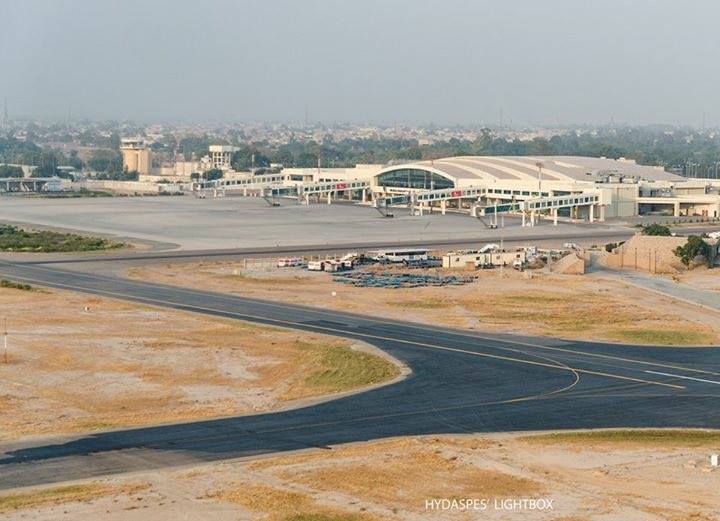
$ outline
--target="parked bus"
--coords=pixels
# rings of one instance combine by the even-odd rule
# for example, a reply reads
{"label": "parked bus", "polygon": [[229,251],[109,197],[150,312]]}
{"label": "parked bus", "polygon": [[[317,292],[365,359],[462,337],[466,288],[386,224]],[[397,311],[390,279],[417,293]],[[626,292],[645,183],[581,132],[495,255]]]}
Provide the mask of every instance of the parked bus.
{"label": "parked bus", "polygon": [[396,249],[394,250],[379,250],[370,252],[371,258],[379,262],[400,263],[412,263],[426,261],[428,260],[428,250],[412,249]]}

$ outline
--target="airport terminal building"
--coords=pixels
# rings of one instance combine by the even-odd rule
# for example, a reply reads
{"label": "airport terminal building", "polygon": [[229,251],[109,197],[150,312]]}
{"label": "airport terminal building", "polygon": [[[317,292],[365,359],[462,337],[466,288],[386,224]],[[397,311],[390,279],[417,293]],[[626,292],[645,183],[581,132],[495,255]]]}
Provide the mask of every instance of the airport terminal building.
{"label": "airport terminal building", "polygon": [[357,182],[352,189],[363,189],[362,200],[401,202],[404,195],[421,211],[439,208],[443,211],[490,212],[499,205],[503,210],[518,210],[530,213],[559,215],[590,221],[650,214],[715,218],[720,217],[720,181],[708,179],[690,179],[667,172],[663,168],[639,165],[632,160],[565,156],[462,156],[425,161],[387,165],[359,165],[355,168],[337,169],[285,169],[282,173],[287,181],[316,185],[327,184],[326,190],[332,190],[332,183],[339,183],[337,193],[351,189],[346,183]]}

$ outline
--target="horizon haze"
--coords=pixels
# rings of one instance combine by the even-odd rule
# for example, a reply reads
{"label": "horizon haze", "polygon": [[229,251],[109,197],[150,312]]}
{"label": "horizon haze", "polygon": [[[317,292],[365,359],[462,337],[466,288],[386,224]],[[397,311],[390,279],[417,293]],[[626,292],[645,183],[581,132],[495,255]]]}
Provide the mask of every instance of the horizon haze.
{"label": "horizon haze", "polygon": [[78,0],[68,3],[0,0],[0,14],[6,22],[0,35],[0,99],[7,98],[9,116],[66,120],[70,109],[74,118],[177,122],[206,121],[332,122],[391,124],[490,124],[505,123],[547,125],[592,124],[661,124],[709,126],[720,124],[718,83],[720,75],[713,64],[720,37],[715,25],[720,5],[706,0],[683,3],[645,0],[629,4],[616,0],[591,5],[567,0],[529,2],[374,0],[348,4],[323,0],[224,1],[188,2],[126,0],[123,4]]}

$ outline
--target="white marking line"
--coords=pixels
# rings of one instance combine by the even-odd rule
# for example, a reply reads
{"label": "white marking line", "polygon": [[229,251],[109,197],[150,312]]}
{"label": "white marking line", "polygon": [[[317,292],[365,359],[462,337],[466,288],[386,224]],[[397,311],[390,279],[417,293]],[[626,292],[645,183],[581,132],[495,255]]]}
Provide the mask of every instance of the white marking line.
{"label": "white marking line", "polygon": [[521,363],[569,371],[573,373],[582,373],[678,389],[685,389],[684,386],[648,380],[608,373],[571,367],[564,364],[558,365],[486,353],[482,353],[469,350],[407,340],[399,338],[388,337],[302,323],[223,310],[142,296],[96,288],[86,288],[58,282],[46,282],[28,277],[14,276],[15,280],[58,288],[65,288],[87,293],[137,302],[143,302],[147,304],[193,312],[209,311],[213,314],[226,317],[230,316],[255,322],[273,323],[287,327],[303,329],[308,328],[340,334],[340,336],[349,334],[353,336],[383,340],[446,351],[463,353],[475,356]]}
{"label": "white marking line", "polygon": [[647,370],[644,372],[650,374],[666,376],[670,377],[683,379],[696,381],[700,382],[713,384],[720,385],[720,381],[717,381],[699,378],[679,375],[653,371]]}

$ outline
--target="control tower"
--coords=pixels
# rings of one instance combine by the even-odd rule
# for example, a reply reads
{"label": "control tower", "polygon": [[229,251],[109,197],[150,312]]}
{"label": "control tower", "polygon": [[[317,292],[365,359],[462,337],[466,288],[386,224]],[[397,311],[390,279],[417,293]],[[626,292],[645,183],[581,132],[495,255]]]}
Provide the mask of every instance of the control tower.
{"label": "control tower", "polygon": [[123,159],[123,167],[128,171],[136,171],[141,175],[150,175],[152,166],[151,157],[151,152],[142,138],[122,138],[120,147]]}

